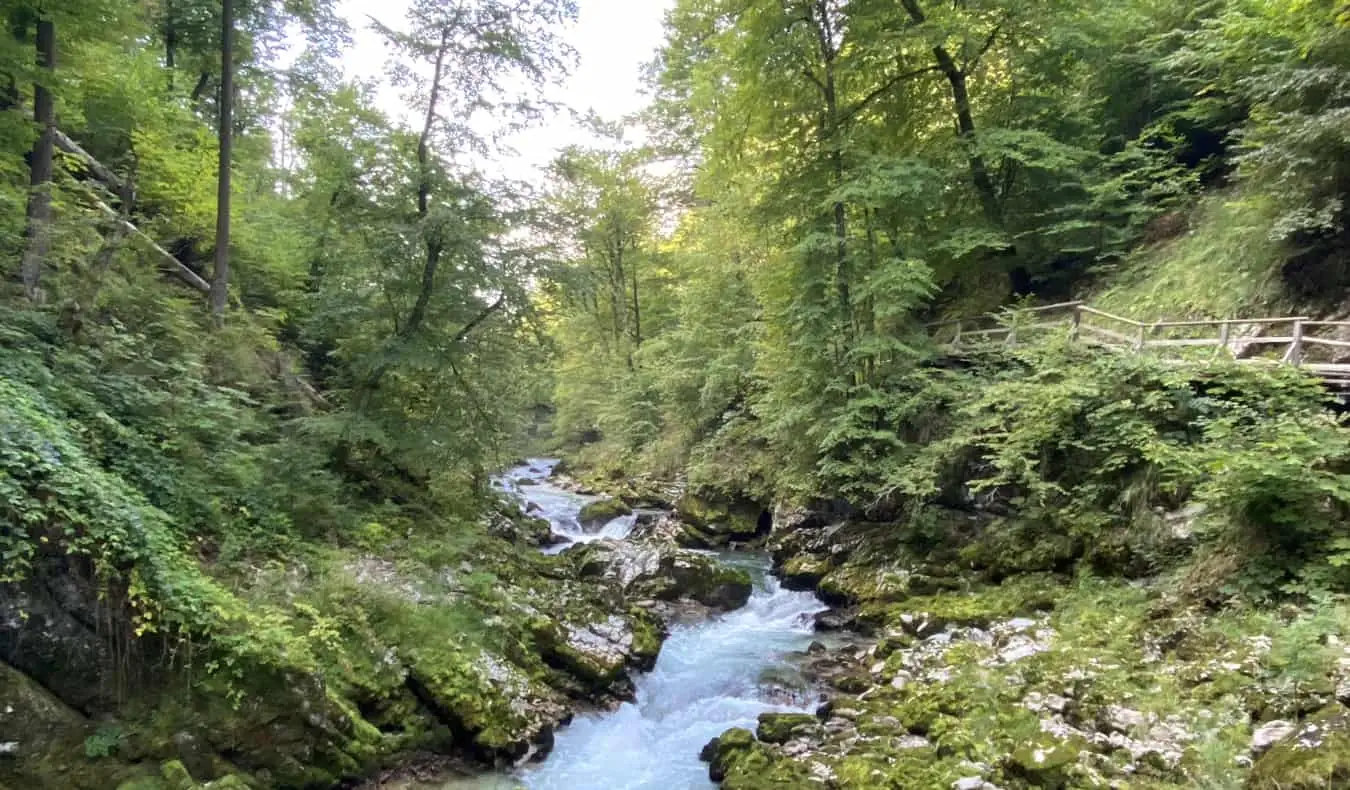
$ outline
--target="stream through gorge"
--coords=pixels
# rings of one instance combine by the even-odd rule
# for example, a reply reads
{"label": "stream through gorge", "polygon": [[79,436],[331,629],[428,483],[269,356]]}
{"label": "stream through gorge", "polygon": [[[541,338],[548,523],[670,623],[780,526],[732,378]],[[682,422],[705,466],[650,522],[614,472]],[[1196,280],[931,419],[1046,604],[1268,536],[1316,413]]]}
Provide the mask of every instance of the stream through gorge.
{"label": "stream through gorge", "polygon": [[[673,626],[652,671],[636,679],[636,700],[608,713],[580,716],[557,733],[555,747],[547,760],[507,777],[489,777],[436,786],[437,790],[478,790],[525,787],[529,790],[704,790],[714,787],[698,754],[707,742],[733,726],[754,729],[760,712],[801,710],[769,678],[792,677],[796,671],[788,657],[806,648],[813,639],[813,616],[826,608],[812,593],[785,591],[769,573],[769,557],[752,553],[722,553],[719,560],[749,571],[756,587],[745,607],[692,624]],[[548,520],[554,532],[575,543],[606,539],[624,540],[633,528],[634,516],[616,518],[592,533],[584,530],[577,519],[581,507],[596,498],[569,492],[549,483],[554,462],[536,460],[508,472],[502,486],[538,508],[530,511]]]}

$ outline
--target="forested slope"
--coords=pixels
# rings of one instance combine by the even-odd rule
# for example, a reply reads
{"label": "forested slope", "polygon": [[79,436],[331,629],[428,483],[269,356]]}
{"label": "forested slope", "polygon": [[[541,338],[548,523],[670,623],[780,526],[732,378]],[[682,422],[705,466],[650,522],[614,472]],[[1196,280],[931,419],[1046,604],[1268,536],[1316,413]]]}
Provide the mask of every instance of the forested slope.
{"label": "forested slope", "polygon": [[[571,59],[558,34],[576,10],[569,3],[418,3],[386,38],[414,119],[409,125],[377,112],[370,84],[341,81],[338,60],[349,32],[331,2],[11,2],[0,4],[0,389],[0,785],[9,788],[186,788],[214,780],[218,786],[331,787],[372,776],[422,754],[485,766],[547,752],[553,728],[576,708],[632,693],[626,669],[650,663],[660,642],[659,624],[537,551],[548,525],[525,517],[489,491],[489,475],[504,468],[534,404],[531,369],[542,356],[529,284],[549,263],[523,228],[531,212],[521,189],[475,167],[490,144],[469,129],[524,120]],[[627,641],[571,643],[593,621]]]}
{"label": "forested slope", "polygon": [[[1289,368],[1169,365],[1056,343],[951,354],[935,346],[928,323],[1007,305],[1081,298],[1138,318],[1236,317],[1277,311],[1344,316],[1350,148],[1350,12],[1337,0],[1106,0],[1090,4],[1042,0],[678,0],[669,16],[639,134],[597,122],[613,145],[564,151],[536,191],[486,174],[494,131],[537,120],[572,58],[558,32],[577,12],[566,0],[415,0],[403,25],[384,31],[411,121],[385,117],[370,84],[337,77],[348,30],[328,0],[7,0],[0,12],[0,680],[0,787],[337,787],[413,764],[488,767],[544,755],[571,713],[632,696],[631,672],[652,666],[663,626],[568,558],[542,557],[543,527],[494,495],[489,482],[543,427],[577,470],[616,490],[687,481],[677,539],[702,547],[766,535],[787,583],[815,589],[840,609],[828,621],[881,639],[833,680],[855,716],[813,748],[839,787],[950,787],[977,766],[1006,786],[1319,787],[1350,772],[1336,748],[1345,722],[1350,437],[1318,383]],[[803,787],[798,754],[742,736],[717,760],[730,788]],[[1028,613],[1063,636],[1026,676],[967,637]],[[1125,703],[1189,732],[1159,765],[1121,750],[1102,728]],[[1250,770],[1252,730],[1272,720],[1335,735],[1324,752],[1277,745]],[[1058,699],[1086,664],[1094,668],[1050,734],[1004,686]],[[898,667],[947,661],[908,695]],[[927,622],[940,622],[954,649],[924,654]],[[912,753],[853,734],[930,738]]]}
{"label": "forested slope", "polygon": [[573,151],[554,168],[550,205],[573,228],[573,279],[551,290],[562,360],[557,373],[557,436],[597,461],[673,477],[687,469],[694,485],[750,497],[846,498],[856,505],[884,501],[899,482],[886,469],[925,421],[916,382],[933,356],[925,324],[1014,304],[1083,299],[1142,319],[1237,318],[1297,311],[1340,316],[1344,308],[1345,79],[1350,33],[1336,3],[1150,3],[915,3],[679,3],[669,19],[668,40],[652,70],[651,145],[641,150]]}
{"label": "forested slope", "polygon": [[1339,2],[848,2],[731,2],[679,1],[653,72],[647,148],[571,152],[552,173],[551,205],[573,232],[572,276],[547,292],[557,339],[555,442],[599,481],[686,480],[681,540],[694,545],[745,539],[744,518],[758,514],[786,584],[815,591],[837,608],[819,627],[859,630],[878,640],[870,648],[820,651],[832,698],[813,719],[761,720],[758,733],[732,729],[704,753],[726,788],[1339,787],[1350,773],[1341,751],[1347,718],[1350,435],[1318,380],[1278,366],[1123,355],[1052,338],[1016,347],[943,349],[928,328],[946,318],[1076,299],[1141,320],[1346,315],[1347,85],[1350,19]]}

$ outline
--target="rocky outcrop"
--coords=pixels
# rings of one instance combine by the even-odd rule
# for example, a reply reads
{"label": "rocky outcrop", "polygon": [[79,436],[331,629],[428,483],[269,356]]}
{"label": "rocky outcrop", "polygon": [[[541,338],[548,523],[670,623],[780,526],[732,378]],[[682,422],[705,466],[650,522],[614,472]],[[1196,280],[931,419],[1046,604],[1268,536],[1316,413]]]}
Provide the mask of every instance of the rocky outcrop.
{"label": "rocky outcrop", "polygon": [[[1177,601],[1163,584],[1086,576],[1074,583],[1056,572],[1066,556],[1095,566],[1111,549],[1026,533],[1026,525],[942,511],[940,534],[956,537],[943,544],[924,543],[915,525],[835,522],[806,517],[770,536],[776,571],[791,588],[816,590],[836,608],[816,618],[832,646],[817,643],[793,660],[810,683],[827,694],[813,723],[796,714],[767,716],[756,733],[741,730],[706,751],[727,790],[826,786],[838,790],[902,787],[971,790],[1196,786],[1196,776],[1222,775],[1253,790],[1350,786],[1350,710],[1337,700],[1350,690],[1350,650],[1337,635],[1291,611],[1283,621],[1228,616]],[[1187,512],[1160,516],[1175,540],[1188,539]],[[1284,673],[1290,650],[1304,657],[1296,682]]]}
{"label": "rocky outcrop", "polygon": [[632,508],[622,500],[617,498],[607,498],[588,503],[581,508],[577,518],[581,526],[588,530],[595,530],[616,518],[632,514]]}
{"label": "rocky outcrop", "polygon": [[749,502],[726,502],[686,491],[676,504],[675,514],[684,525],[681,545],[692,548],[708,549],[725,547],[731,544],[745,545],[759,541],[767,537],[772,529],[773,519],[771,513],[759,505]]}
{"label": "rocky outcrop", "polygon": [[1247,790],[1320,790],[1324,788],[1350,787],[1350,709],[1336,703],[1313,715],[1299,725],[1281,729],[1283,736],[1269,746],[1255,763],[1246,783]]}
{"label": "rocky outcrop", "polygon": [[711,556],[658,544],[639,544],[623,541],[600,541],[568,550],[563,554],[573,561],[581,577],[611,583],[629,599],[636,600],[647,598],[659,601],[690,599],[715,609],[730,610],[744,605],[752,592],[751,580],[745,571],[724,566]]}

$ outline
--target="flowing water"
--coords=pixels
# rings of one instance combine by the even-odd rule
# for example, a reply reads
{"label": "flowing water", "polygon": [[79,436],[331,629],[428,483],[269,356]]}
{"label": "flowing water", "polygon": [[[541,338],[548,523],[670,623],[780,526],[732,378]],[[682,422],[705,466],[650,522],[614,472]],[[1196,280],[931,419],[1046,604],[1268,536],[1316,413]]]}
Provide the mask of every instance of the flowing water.
{"label": "flowing water", "polygon": [[[732,726],[754,728],[760,712],[800,710],[811,700],[790,694],[795,673],[787,656],[806,647],[812,639],[812,615],[826,608],[811,594],[783,590],[768,573],[769,559],[757,554],[726,554],[722,561],[747,569],[756,583],[747,607],[697,624],[673,627],[653,671],[637,679],[636,701],[604,715],[581,716],[557,734],[555,749],[544,763],[526,768],[513,777],[487,777],[448,787],[481,790],[522,786],[531,790],[702,790],[713,787],[697,754],[708,741]],[[626,537],[633,526],[632,516],[615,520],[588,534],[576,520],[581,506],[595,498],[567,492],[547,482],[553,462],[533,461],[505,475],[500,485],[536,505],[557,533],[574,542]]]}

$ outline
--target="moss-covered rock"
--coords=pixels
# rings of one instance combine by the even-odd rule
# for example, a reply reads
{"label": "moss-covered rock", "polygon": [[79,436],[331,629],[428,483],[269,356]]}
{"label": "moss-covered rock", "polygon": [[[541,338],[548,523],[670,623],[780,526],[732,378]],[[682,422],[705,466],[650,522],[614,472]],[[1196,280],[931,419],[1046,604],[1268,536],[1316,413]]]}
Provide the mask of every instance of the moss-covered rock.
{"label": "moss-covered rock", "polygon": [[[748,502],[723,502],[714,498],[686,492],[676,504],[676,512],[679,518],[689,526],[690,548],[718,548],[733,542],[744,543],[766,537],[772,525],[772,516],[761,506]],[[705,545],[697,545],[696,541]]]}
{"label": "moss-covered rock", "polygon": [[756,743],[754,733],[742,728],[734,728],[727,731],[706,746],[701,755],[709,764],[710,777],[715,783],[723,780],[732,761],[739,755],[752,749]]}
{"label": "moss-covered rock", "polygon": [[819,729],[819,722],[813,714],[785,713],[764,713],[759,715],[756,733],[758,740],[765,743],[782,744],[796,736],[809,734]]}
{"label": "moss-covered rock", "polygon": [[62,743],[79,742],[89,727],[87,720],[34,681],[8,664],[0,660],[0,742],[12,744],[13,756],[42,753]]}
{"label": "moss-covered rock", "polygon": [[1257,760],[1246,784],[1247,790],[1317,790],[1350,787],[1350,710],[1336,703],[1307,719],[1290,734],[1278,742]]}
{"label": "moss-covered rock", "polygon": [[1011,775],[1021,778],[1036,788],[1064,788],[1070,783],[1074,768],[1078,765],[1080,757],[1085,751],[1090,751],[1090,744],[1081,738],[1075,737],[1065,740],[1057,740],[1045,734],[1016,747],[1007,760],[1007,769]]}
{"label": "moss-covered rock", "polygon": [[742,607],[752,592],[752,581],[746,571],[724,565],[712,557],[695,552],[673,548],[667,545],[639,545],[618,541],[599,541],[567,550],[565,554],[574,564],[581,577],[605,580],[617,585],[619,591],[631,598],[648,598],[661,601],[689,599],[714,608],[727,610]]}
{"label": "moss-covered rock", "polygon": [[631,507],[621,499],[603,499],[583,505],[578,515],[578,521],[584,528],[591,529],[597,528],[616,518],[629,515],[633,512]]}

